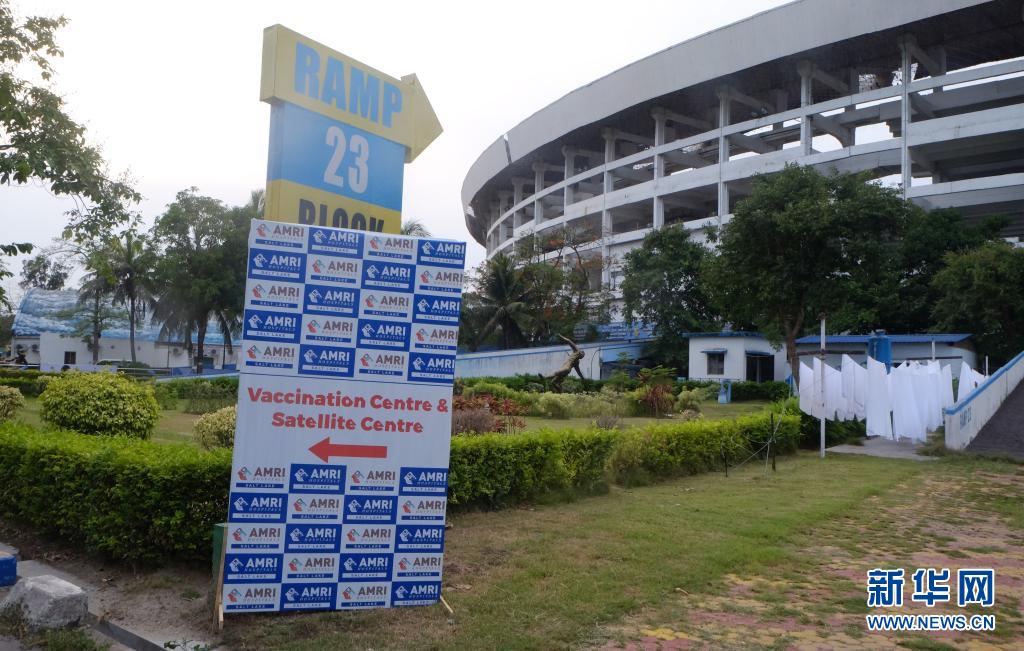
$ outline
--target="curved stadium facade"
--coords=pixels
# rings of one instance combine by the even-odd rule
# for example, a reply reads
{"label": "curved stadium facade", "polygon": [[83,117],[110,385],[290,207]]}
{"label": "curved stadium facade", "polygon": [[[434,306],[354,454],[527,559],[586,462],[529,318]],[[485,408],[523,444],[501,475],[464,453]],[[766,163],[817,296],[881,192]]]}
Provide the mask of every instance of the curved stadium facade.
{"label": "curved stadium facade", "polygon": [[568,232],[595,263],[591,283],[615,290],[619,280],[618,261],[653,229],[680,222],[703,238],[703,226],[726,223],[736,202],[751,193],[753,175],[780,171],[787,163],[809,164],[823,171],[866,172],[884,182],[900,185],[906,197],[926,208],[956,207],[969,221],[998,213],[1012,218],[1005,237],[1024,235],[1024,11],[1021,0],[799,0],[668,48],[579,88],[535,113],[495,141],[478,157],[464,180],[462,196],[468,230],[492,257],[533,234],[546,247]]}

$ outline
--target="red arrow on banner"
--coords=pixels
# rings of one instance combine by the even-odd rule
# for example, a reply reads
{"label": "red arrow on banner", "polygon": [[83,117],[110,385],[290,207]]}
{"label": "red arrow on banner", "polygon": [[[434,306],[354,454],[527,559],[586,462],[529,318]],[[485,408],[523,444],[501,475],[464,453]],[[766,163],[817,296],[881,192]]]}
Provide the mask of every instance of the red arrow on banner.
{"label": "red arrow on banner", "polygon": [[310,447],[309,451],[325,462],[329,462],[331,457],[387,458],[387,446],[343,444],[331,443],[329,436]]}

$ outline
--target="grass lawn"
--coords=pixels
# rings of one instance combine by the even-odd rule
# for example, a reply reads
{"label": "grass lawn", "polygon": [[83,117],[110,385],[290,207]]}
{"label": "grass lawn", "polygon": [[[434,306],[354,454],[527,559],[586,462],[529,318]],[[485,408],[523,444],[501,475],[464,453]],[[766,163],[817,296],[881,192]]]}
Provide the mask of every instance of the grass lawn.
{"label": "grass lawn", "polygon": [[[165,443],[191,442],[193,426],[199,415],[189,414],[179,410],[161,410],[159,419],[153,433],[152,440]],[[18,419],[39,429],[44,426],[40,416],[40,404],[38,398],[26,398],[26,405],[18,414]]]}
{"label": "grass lawn", "polygon": [[[701,412],[704,417],[711,420],[731,418],[742,415],[757,413],[763,410],[769,403],[764,401],[748,401],[746,402],[736,402],[723,405],[716,402],[705,402],[701,404]],[[584,428],[592,426],[596,418],[579,418],[553,419],[529,416],[525,418],[526,422],[526,431],[548,428],[560,429],[565,428]],[[666,418],[658,419],[651,417],[625,417],[620,420],[624,426],[640,426],[652,423],[664,423],[672,421]]]}
{"label": "grass lawn", "polygon": [[[655,648],[660,639],[647,640],[649,629],[675,631],[688,608],[680,600],[687,595],[727,595],[732,576],[798,577],[800,571],[835,556],[829,551],[801,549],[817,528],[852,522],[872,528],[871,545],[878,545],[882,535],[902,540],[898,522],[878,516],[870,501],[920,484],[922,474],[940,470],[960,477],[976,470],[957,469],[954,462],[923,463],[834,454],[824,461],[805,454],[780,460],[778,473],[766,473],[763,465],[749,465],[729,474],[708,474],[630,490],[613,488],[609,494],[562,505],[453,515],[447,541],[444,595],[456,613],[452,618],[440,605],[419,609],[314,614],[288,617],[229,616],[224,640],[234,649],[406,648],[509,649],[604,647],[635,640],[644,648]],[[853,597],[841,592],[816,596],[818,609],[853,610],[863,626],[863,583]],[[850,543],[850,532],[831,531],[828,544]],[[768,597],[781,608],[787,601],[777,584]],[[725,636],[709,648],[744,646]],[[749,648],[770,648],[772,642],[759,642]]]}

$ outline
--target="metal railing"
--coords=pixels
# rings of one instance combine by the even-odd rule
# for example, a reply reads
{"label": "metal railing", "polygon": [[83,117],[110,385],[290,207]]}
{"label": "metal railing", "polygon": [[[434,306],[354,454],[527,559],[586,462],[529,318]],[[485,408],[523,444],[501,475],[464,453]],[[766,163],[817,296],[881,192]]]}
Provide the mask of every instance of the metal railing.
{"label": "metal railing", "polygon": [[956,404],[944,410],[945,436],[945,444],[948,449],[963,450],[975,437],[1002,405],[1006,398],[1018,385],[1024,377],[1024,351],[1022,351]]}

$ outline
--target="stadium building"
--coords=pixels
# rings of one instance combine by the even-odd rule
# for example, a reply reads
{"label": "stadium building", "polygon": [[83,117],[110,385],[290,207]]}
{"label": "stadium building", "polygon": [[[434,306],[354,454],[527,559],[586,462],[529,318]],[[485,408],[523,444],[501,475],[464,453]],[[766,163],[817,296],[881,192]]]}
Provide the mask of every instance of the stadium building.
{"label": "stadium building", "polygon": [[1004,236],[1018,239],[1024,232],[1024,10],[1021,0],[799,0],[678,44],[631,64],[570,93],[532,115],[495,140],[471,166],[461,191],[467,227],[490,257],[511,250],[523,239],[534,235],[550,258],[567,235],[594,262],[591,285],[618,289],[621,258],[655,228],[682,223],[702,239],[704,227],[727,223],[734,205],[751,192],[753,175],[780,171],[787,163],[809,164],[823,171],[860,172],[901,187],[906,197],[928,209],[952,206],[970,220],[1000,213],[1013,219]]}

